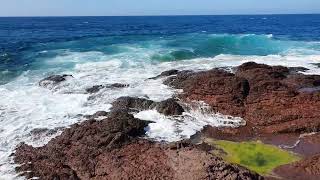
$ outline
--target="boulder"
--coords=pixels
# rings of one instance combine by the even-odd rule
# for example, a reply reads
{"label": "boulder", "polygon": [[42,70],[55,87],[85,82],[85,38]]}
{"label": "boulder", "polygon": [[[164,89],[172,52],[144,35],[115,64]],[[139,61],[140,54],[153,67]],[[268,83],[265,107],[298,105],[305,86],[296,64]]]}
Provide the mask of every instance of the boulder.
{"label": "boulder", "polygon": [[132,97],[120,97],[111,104],[113,105],[112,109],[126,109],[130,111],[137,112],[146,110],[155,109],[160,113],[164,114],[165,115],[181,115],[184,111],[183,107],[174,99],[172,98],[159,102],[154,102],[154,101],[142,98]]}
{"label": "boulder", "polygon": [[151,78],[148,79],[158,79],[164,77],[166,77],[178,74],[179,70],[173,69],[171,70],[165,71],[163,72],[159,75],[155,77]]}
{"label": "boulder", "polygon": [[179,97],[186,101],[203,101],[210,105],[215,112],[220,112],[226,114],[237,116],[241,116],[245,113],[244,105],[245,99],[249,93],[250,87],[248,82],[245,78],[237,77],[233,74],[220,69],[214,69],[208,71],[193,73],[195,72],[183,71],[176,76],[177,77],[167,79],[164,83],[168,85],[179,89],[183,89],[183,93]]}
{"label": "boulder", "polygon": [[153,107],[153,105],[158,112],[168,116],[171,115],[182,115],[184,111],[183,107],[178,103],[177,102],[175,99],[171,98],[160,102],[156,102],[150,107]]}
{"label": "boulder", "polygon": [[53,75],[43,79],[39,82],[39,86],[46,88],[51,88],[57,85],[62,82],[66,81],[69,78],[74,78],[72,77],[74,76],[65,74],[63,75]]}
{"label": "boulder", "polygon": [[113,89],[122,88],[129,87],[129,85],[127,84],[113,83],[115,84],[101,85],[96,85],[86,89],[86,92],[91,94],[99,92],[102,89]]}

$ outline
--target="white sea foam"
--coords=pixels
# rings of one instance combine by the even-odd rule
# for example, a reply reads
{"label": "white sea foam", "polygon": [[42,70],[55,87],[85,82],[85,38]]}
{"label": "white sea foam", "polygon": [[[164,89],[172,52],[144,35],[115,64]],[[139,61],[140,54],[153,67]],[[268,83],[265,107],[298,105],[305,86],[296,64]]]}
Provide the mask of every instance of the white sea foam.
{"label": "white sea foam", "polygon": [[[297,51],[288,52],[282,55],[256,56],[220,55],[210,58],[199,58],[188,60],[169,62],[153,62],[151,56],[164,50],[156,44],[145,48],[140,45],[123,45],[126,51],[111,55],[96,51],[88,52],[72,52],[64,49],[61,55],[39,61],[44,68],[51,67],[48,69],[27,71],[8,84],[0,86],[0,179],[16,179],[15,174],[9,157],[18,143],[23,142],[37,146],[43,145],[57,134],[36,139],[29,133],[35,128],[46,128],[53,129],[59,127],[67,127],[72,124],[82,121],[81,115],[93,113],[102,110],[108,111],[112,101],[121,96],[128,96],[147,97],[155,101],[165,100],[173,95],[177,91],[162,84],[162,80],[146,80],[166,70],[174,69],[185,70],[206,70],[216,67],[232,67],[250,61],[272,65],[301,66],[311,69],[305,74],[320,74],[320,69],[313,63],[320,63],[320,55],[315,52],[311,52],[307,55],[302,55]],[[142,119],[155,121],[149,127],[147,135],[157,140],[174,141],[189,137],[206,125],[221,126],[239,125],[244,122],[240,119],[216,114],[208,114],[196,108],[179,117],[166,117],[153,110],[140,112],[134,116]],[[71,74],[75,77],[70,79],[58,86],[55,92],[38,87],[39,80],[47,76],[49,72],[64,74]],[[118,83],[129,84],[131,87],[120,89],[104,89],[93,95],[86,94],[85,89],[94,85],[100,85]],[[71,67],[63,68],[64,63],[72,63]]]}
{"label": "white sea foam", "polygon": [[157,141],[167,141],[172,142],[177,141],[188,138],[193,135],[197,132],[201,130],[204,126],[209,125],[217,127],[222,126],[238,127],[242,125],[245,125],[245,121],[241,118],[237,117],[233,117],[224,115],[211,111],[209,106],[199,102],[188,108],[189,110],[185,112],[180,116],[165,116],[159,113],[155,110],[149,110],[140,112],[135,115],[135,117],[143,120],[154,121],[146,128],[147,132],[146,135],[151,138]]}

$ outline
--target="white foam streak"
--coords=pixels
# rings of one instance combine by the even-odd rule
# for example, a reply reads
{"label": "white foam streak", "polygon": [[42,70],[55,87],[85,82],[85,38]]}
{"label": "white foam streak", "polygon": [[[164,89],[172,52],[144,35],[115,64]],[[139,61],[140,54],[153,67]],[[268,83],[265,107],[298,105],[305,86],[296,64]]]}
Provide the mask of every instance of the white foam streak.
{"label": "white foam streak", "polygon": [[180,116],[165,116],[159,113],[155,110],[149,110],[140,112],[134,115],[135,117],[140,119],[155,122],[150,124],[149,124],[146,135],[150,138],[159,141],[165,141],[172,142],[177,141],[188,138],[193,135],[207,125],[218,127],[223,126],[238,127],[242,125],[245,125],[245,121],[241,118],[228,116],[217,113],[213,113],[207,105],[203,103],[198,103],[193,105],[190,110],[184,113]]}

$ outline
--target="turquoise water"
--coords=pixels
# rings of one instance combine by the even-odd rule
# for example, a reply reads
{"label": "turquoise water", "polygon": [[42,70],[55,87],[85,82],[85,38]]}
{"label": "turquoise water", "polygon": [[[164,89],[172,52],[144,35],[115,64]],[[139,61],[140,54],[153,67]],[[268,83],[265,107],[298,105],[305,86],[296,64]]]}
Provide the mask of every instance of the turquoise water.
{"label": "turquoise water", "polygon": [[[271,34],[264,35],[246,34],[218,34],[196,33],[189,33],[189,34],[162,36],[146,36],[104,37],[84,38],[84,39],[62,42],[42,43],[36,44],[18,54],[22,62],[19,61],[19,65],[13,66],[10,60],[5,60],[2,69],[0,77],[0,83],[3,84],[8,82],[22,73],[31,70],[38,70],[49,73],[57,73],[62,70],[71,69],[80,63],[105,61],[109,58],[101,59],[103,56],[125,58],[131,55],[137,62],[142,61],[152,63],[158,63],[171,61],[188,60],[199,58],[208,58],[220,55],[241,55],[246,56],[255,55],[259,56],[278,55],[282,56],[295,54],[298,55],[320,55],[320,47],[319,42],[284,40],[278,39]],[[80,56],[85,55],[91,52],[101,53],[101,56],[89,56],[82,60]],[[58,58],[65,57],[78,53],[79,57],[67,58],[63,60]]]}

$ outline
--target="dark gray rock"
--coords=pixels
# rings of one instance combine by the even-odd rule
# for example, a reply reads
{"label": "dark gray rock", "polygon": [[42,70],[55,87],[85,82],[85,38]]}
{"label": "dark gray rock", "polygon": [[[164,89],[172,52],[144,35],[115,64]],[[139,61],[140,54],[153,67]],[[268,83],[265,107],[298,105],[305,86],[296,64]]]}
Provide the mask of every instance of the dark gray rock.
{"label": "dark gray rock", "polygon": [[110,114],[107,112],[103,111],[99,111],[97,112],[92,115],[89,115],[83,116],[87,119],[95,119],[101,117],[106,117]]}
{"label": "dark gray rock", "polygon": [[96,85],[86,89],[86,92],[91,94],[99,92],[102,89],[109,89],[124,88],[129,87],[129,85],[127,84],[113,83],[115,84],[101,85]]}
{"label": "dark gray rock", "polygon": [[74,76],[65,74],[63,75],[53,75],[43,79],[39,82],[39,86],[46,88],[50,88],[50,86],[52,87],[59,84],[60,83],[67,80],[67,78],[74,78],[72,77]]}
{"label": "dark gray rock", "polygon": [[171,98],[166,100],[165,100],[161,102],[157,102],[153,104],[153,105],[158,112],[163,114],[166,115],[182,115],[182,114],[184,111],[183,107],[178,103],[177,102],[175,99]]}
{"label": "dark gray rock", "polygon": [[171,70],[165,71],[163,72],[159,75],[155,77],[151,78],[148,79],[158,79],[158,78],[170,76],[175,75],[179,73],[179,70],[173,69]]}
{"label": "dark gray rock", "polygon": [[145,110],[154,109],[155,109],[160,113],[164,114],[165,115],[181,115],[184,111],[183,107],[178,103],[177,103],[175,99],[171,98],[167,100],[160,102],[154,102],[154,101],[142,98],[130,97],[121,97],[112,103],[113,106],[112,109],[126,109],[132,112],[133,111],[137,112]]}

